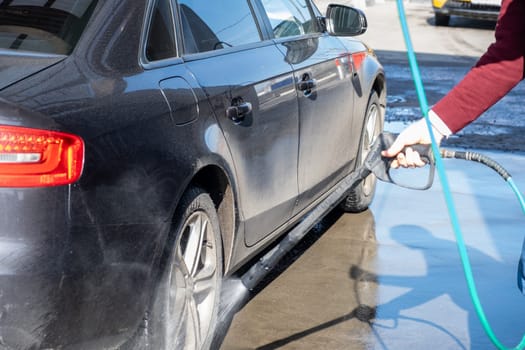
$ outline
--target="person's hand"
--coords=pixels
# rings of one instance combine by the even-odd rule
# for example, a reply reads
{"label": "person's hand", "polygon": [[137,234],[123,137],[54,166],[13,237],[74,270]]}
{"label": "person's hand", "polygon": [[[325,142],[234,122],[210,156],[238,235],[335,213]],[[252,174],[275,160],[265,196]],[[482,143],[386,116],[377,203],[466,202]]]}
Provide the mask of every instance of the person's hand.
{"label": "person's hand", "polygon": [[[431,140],[426,123],[425,119],[421,119],[409,126],[399,134],[395,141],[388,150],[382,151],[382,157],[395,158],[391,164],[391,168],[406,167],[421,167],[426,164],[421,159],[419,153],[415,151],[410,147],[407,146],[418,144],[422,144],[426,145],[431,144]],[[433,132],[436,142],[440,143],[443,137],[443,135],[433,127]],[[405,147],[407,147],[404,152],[402,152]]]}

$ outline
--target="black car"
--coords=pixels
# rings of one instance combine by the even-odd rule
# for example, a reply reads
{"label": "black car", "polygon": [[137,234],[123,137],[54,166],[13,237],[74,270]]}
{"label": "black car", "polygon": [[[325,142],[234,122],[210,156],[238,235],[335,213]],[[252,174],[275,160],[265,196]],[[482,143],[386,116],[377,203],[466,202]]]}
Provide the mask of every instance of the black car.
{"label": "black car", "polygon": [[[358,166],[383,126],[386,91],[384,71],[371,49],[352,37],[365,31],[367,22],[359,10],[331,4],[325,17],[309,0],[58,0],[14,0],[0,3],[0,349],[190,349],[209,348],[216,324],[222,279],[235,274],[255,257],[293,227],[335,189],[338,183]],[[375,179],[371,177],[351,190],[340,206],[352,212],[365,210],[373,198]]]}

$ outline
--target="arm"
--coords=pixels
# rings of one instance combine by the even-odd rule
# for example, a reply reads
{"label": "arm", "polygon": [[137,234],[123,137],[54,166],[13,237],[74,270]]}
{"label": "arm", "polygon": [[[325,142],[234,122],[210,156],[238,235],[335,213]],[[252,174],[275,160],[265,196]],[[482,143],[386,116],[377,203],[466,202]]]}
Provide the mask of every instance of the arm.
{"label": "arm", "polygon": [[525,30],[525,0],[504,0],[501,9],[495,33],[496,41],[490,45],[486,52],[464,78],[442,99],[433,107],[433,111],[442,119],[452,132],[457,132],[473,121],[505,95],[524,78]]}
{"label": "arm", "polygon": [[[433,132],[438,142],[445,136],[460,130],[474,120],[495,103],[524,78],[525,32],[525,0],[503,0],[502,6],[496,27],[495,36],[496,40],[463,79],[442,99],[435,105],[429,114],[433,128]],[[430,144],[430,135],[423,119],[409,126],[401,133],[395,143],[383,155],[387,157],[397,157],[397,161],[394,161],[393,166],[421,166],[422,164],[418,154],[409,150],[404,154],[399,152],[406,146],[419,143]]]}

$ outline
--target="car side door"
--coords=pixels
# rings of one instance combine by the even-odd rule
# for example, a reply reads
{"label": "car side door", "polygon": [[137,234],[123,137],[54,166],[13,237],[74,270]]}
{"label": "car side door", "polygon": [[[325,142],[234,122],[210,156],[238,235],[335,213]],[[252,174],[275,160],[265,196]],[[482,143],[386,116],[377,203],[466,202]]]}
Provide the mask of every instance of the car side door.
{"label": "car side door", "polygon": [[355,156],[352,151],[351,133],[354,92],[351,79],[352,75],[351,61],[347,51],[338,38],[330,36],[324,32],[319,18],[309,0],[260,0],[268,18],[270,28],[277,46],[282,50],[287,61],[293,66],[299,104],[300,126],[300,137],[298,181],[300,195],[297,205],[296,212],[300,211],[329,189],[348,172],[351,160]]}
{"label": "car side door", "polygon": [[283,58],[282,54],[271,40],[261,40],[266,35],[261,30],[256,20],[257,14],[249,0],[215,0],[211,2],[188,0],[179,0],[179,14],[183,37],[185,63],[207,95],[226,140],[234,162],[240,219],[244,226],[246,244],[251,246],[285,223],[292,215],[298,192],[297,182],[298,126],[298,107],[292,68]]}

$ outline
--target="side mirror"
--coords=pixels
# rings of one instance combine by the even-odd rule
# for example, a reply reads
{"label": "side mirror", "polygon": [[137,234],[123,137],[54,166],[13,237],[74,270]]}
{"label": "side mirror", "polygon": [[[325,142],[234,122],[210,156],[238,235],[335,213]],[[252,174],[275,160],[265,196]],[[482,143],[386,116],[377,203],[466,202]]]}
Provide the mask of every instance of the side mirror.
{"label": "side mirror", "polygon": [[330,4],[327,9],[326,14],[326,27],[329,34],[337,36],[356,36],[365,33],[367,29],[367,21],[364,12],[358,9],[342,5]]}

